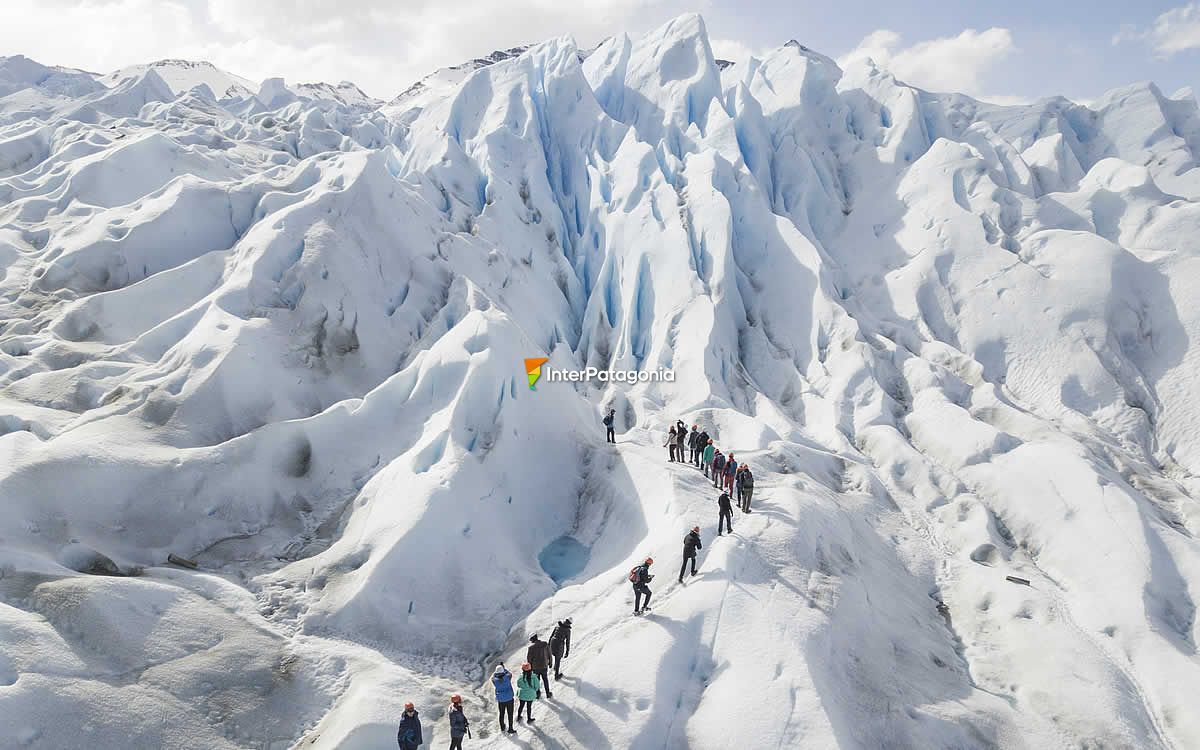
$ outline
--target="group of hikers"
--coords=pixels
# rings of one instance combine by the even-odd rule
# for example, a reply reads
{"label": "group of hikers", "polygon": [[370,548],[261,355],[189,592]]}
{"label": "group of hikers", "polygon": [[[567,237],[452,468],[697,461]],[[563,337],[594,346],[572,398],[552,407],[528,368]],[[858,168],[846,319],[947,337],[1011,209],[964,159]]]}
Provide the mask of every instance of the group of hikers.
{"label": "group of hikers", "polygon": [[[570,653],[572,620],[568,618],[558,622],[547,642],[532,634],[521,672],[514,684],[512,672],[502,663],[496,666],[491,678],[498,707],[500,730],[510,734],[516,733],[513,723],[514,703],[517,703],[516,722],[534,723],[533,706],[545,690],[547,700],[553,698],[550,670],[554,671],[554,682],[562,678],[561,663]],[[723,454],[708,433],[694,423],[689,430],[681,419],[669,429],[666,445],[669,449],[669,461],[692,464],[703,472],[721,492],[718,498],[718,536],[732,532],[732,502],[730,493],[735,493],[740,511],[749,514],[754,487],[754,476],[747,465],[736,460],[733,453]],[[634,593],[634,616],[650,611],[651,588],[653,558],[648,557],[630,571],[629,577]],[[423,742],[419,716],[412,703],[407,703],[399,728],[398,740],[401,750],[416,750]],[[470,724],[463,712],[461,696],[453,695],[448,713],[451,737],[450,750],[461,749],[463,737],[470,737]],[[677,580],[682,584],[689,565],[692,577],[697,573],[697,553],[703,546],[699,526],[693,526],[683,539],[683,559]],[[615,443],[615,410],[610,410],[603,419],[608,443]]]}
{"label": "group of hikers", "polygon": [[[683,420],[678,420],[669,429],[666,444],[669,461],[687,463],[703,470],[705,476],[712,479],[714,487],[722,490],[718,498],[718,537],[727,532],[732,534],[732,507],[731,492],[736,494],[739,509],[744,513],[749,513],[754,487],[754,477],[748,465],[738,463],[731,451],[727,456],[718,449],[707,431],[694,424],[689,431]],[[650,569],[654,561],[652,557],[648,557],[631,571],[629,577],[634,593],[634,615],[640,615],[650,610],[649,604],[652,592],[648,585],[653,578]],[[682,584],[689,566],[693,577],[697,572],[696,564],[697,552],[703,548],[699,526],[694,526],[685,536],[683,542],[683,559],[677,581]],[[613,416],[611,410],[605,424]]]}
{"label": "group of hikers", "polygon": [[[491,679],[498,707],[498,716],[501,732],[515,735],[514,720],[514,702],[518,703],[515,720],[533,725],[536,721],[532,714],[534,702],[541,699],[543,689],[548,700],[553,698],[549,673],[553,669],[555,682],[562,678],[561,664],[570,655],[572,624],[571,617],[558,622],[547,641],[541,640],[538,634],[531,635],[525,661],[521,666],[521,674],[513,682],[513,675],[502,662],[496,666]],[[418,713],[412,703],[406,703],[399,728],[398,741],[401,750],[416,750],[423,742],[422,729]],[[461,696],[453,694],[448,712],[451,739],[450,750],[461,750],[463,737],[470,737],[470,724],[463,712]]]}
{"label": "group of hikers", "polygon": [[683,420],[678,420],[669,430],[666,445],[669,449],[669,462],[689,463],[703,470],[705,476],[712,479],[714,487],[736,495],[739,509],[749,514],[754,487],[754,477],[747,464],[737,462],[732,451],[725,455],[717,446],[707,432],[694,423],[689,431]]}

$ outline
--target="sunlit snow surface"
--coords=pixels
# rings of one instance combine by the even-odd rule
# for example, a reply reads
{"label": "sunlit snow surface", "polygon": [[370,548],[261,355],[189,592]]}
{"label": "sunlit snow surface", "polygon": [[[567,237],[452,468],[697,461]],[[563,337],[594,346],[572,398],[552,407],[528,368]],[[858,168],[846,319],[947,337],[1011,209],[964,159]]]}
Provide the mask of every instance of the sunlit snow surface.
{"label": "sunlit snow surface", "polygon": [[[1139,83],[1083,107],[1058,98],[1013,108],[917,90],[866,64],[846,71],[797,43],[719,72],[701,19],[685,15],[644,38],[616,37],[584,57],[567,38],[438,81],[410,100],[380,107],[351,85],[295,87],[273,78],[254,91],[212,67],[146,66],[105,78],[8,57],[0,67],[0,748],[391,748],[402,703],[417,703],[432,747],[447,744],[446,696],[464,694],[477,748],[510,747],[492,725],[491,667],[522,662],[527,636],[572,616],[575,638],[564,681],[518,741],[535,748],[1200,748],[1196,600],[1199,585],[1200,353],[1200,117],[1195,100]],[[701,425],[758,474],[753,515],[735,513],[733,537],[717,538],[715,492],[693,468],[666,463],[665,429],[676,418]],[[675,381],[606,388],[527,382],[522,359],[547,356],[553,368],[674,369]],[[653,613],[635,620],[627,572],[648,554],[657,558]],[[563,580],[559,588],[538,557],[564,535],[590,551]],[[700,575],[674,583],[684,533],[701,525]],[[605,445],[600,414],[617,409],[618,446]],[[165,564],[169,552],[199,562],[199,570]]]}

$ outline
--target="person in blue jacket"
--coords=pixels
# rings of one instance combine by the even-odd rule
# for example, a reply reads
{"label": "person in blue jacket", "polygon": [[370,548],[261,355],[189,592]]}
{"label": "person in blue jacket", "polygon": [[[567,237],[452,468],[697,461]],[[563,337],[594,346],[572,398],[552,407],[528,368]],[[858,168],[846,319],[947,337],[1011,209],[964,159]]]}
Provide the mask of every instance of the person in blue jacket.
{"label": "person in blue jacket", "polygon": [[[512,680],[512,673],[501,663],[495,669],[492,680],[496,695],[496,699],[498,703],[500,728],[502,732],[515,733],[513,726],[514,706],[515,695]],[[507,715],[507,730],[505,726],[505,719]]]}
{"label": "person in blue jacket", "polygon": [[399,725],[398,736],[398,744],[401,750],[417,750],[423,742],[421,725],[418,712],[414,709],[414,704],[410,702],[405,704],[405,709]]}

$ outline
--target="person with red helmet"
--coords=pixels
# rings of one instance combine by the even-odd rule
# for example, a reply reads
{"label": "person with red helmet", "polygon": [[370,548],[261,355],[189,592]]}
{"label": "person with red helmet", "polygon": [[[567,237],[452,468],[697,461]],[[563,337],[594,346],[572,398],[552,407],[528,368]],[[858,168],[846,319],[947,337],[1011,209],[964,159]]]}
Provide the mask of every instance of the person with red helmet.
{"label": "person with red helmet", "polygon": [[719,449],[715,449],[711,465],[713,484],[714,488],[720,488],[723,478],[723,473],[726,459],[723,453]]}
{"label": "person with red helmet", "polygon": [[630,581],[633,585],[635,597],[634,615],[639,615],[650,610],[649,603],[652,593],[647,584],[654,578],[649,572],[650,567],[653,563],[653,558],[647,557],[643,563],[632,570],[630,574]]}
{"label": "person with red helmet", "polygon": [[522,664],[522,674],[517,681],[517,696],[519,700],[517,715],[517,721],[521,723],[523,712],[529,724],[536,722],[532,715],[532,704],[539,698],[541,685],[540,678],[534,672],[531,664],[526,662]]}
{"label": "person with red helmet", "polygon": [[696,564],[697,550],[701,549],[702,545],[699,526],[694,526],[684,539],[683,560],[680,571],[678,581],[682,584],[689,560],[691,564],[691,575],[696,576]]}
{"label": "person with red helmet", "polygon": [[734,479],[738,465],[733,453],[730,452],[724,464],[722,478],[722,485],[727,493],[734,493]]}
{"label": "person with red helmet", "polygon": [[409,702],[405,704],[403,715],[399,725],[398,738],[398,744],[401,750],[417,750],[423,742],[421,722],[413,703]]}
{"label": "person with red helmet", "polygon": [[745,513],[751,513],[751,504],[754,488],[754,476],[747,464],[743,464],[740,470],[739,507]]}
{"label": "person with red helmet", "polygon": [[448,715],[450,726],[451,742],[448,750],[462,750],[463,737],[470,734],[469,723],[463,711],[461,695],[455,694],[450,698],[451,704],[448,710]]}

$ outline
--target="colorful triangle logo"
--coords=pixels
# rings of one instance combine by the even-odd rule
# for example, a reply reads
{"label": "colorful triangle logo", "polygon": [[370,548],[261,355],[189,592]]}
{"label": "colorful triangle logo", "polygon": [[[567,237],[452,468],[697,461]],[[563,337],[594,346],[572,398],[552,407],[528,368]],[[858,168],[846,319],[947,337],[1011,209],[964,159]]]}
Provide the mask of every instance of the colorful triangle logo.
{"label": "colorful triangle logo", "polygon": [[541,375],[541,369],[542,365],[548,362],[548,358],[543,357],[539,358],[524,358],[525,368],[527,372],[528,382],[530,390],[536,390],[535,385]]}

